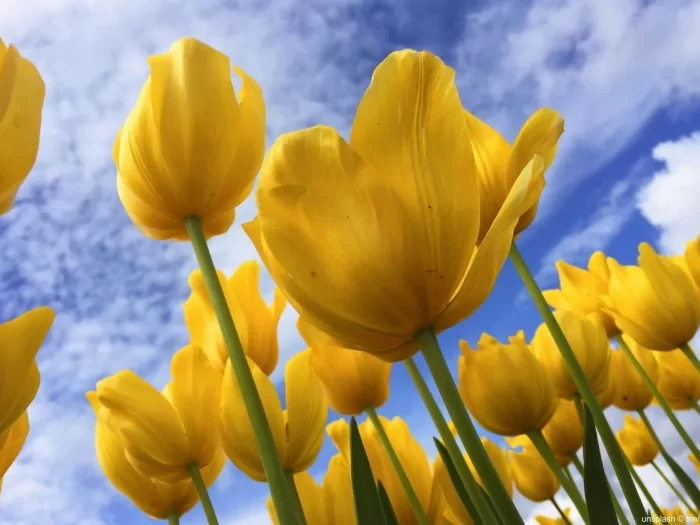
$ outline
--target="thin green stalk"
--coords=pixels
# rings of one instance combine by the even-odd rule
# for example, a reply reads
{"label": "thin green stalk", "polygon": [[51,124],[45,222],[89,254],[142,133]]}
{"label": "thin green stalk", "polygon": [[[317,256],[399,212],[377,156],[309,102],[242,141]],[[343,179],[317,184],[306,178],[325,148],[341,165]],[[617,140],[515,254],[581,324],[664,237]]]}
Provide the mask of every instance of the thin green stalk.
{"label": "thin green stalk", "polygon": [[[700,460],[700,450],[688,434],[663,396],[658,390],[644,368],[631,351],[629,347],[621,336],[615,336],[619,346],[651,392],[683,440],[698,460]],[[643,415],[642,411],[638,411],[643,420],[647,418]],[[650,432],[654,430],[648,425]]]}
{"label": "thin green stalk", "polygon": [[556,509],[564,522],[565,525],[572,525],[572,524],[569,518],[556,501],[554,497],[553,496],[550,500],[553,505]]}
{"label": "thin green stalk", "polygon": [[485,489],[490,496],[498,513],[507,525],[525,524],[508,492],[491,462],[461,398],[441,349],[433,328],[430,327],[417,334],[416,338],[429,369],[459,436],[478,474]]}
{"label": "thin green stalk", "polygon": [[599,435],[603,442],[627,500],[635,522],[642,523],[646,515],[643,503],[636,489],[631,475],[627,467],[626,461],[608,421],[605,417],[592,389],[586,378],[583,370],[565,336],[548,305],[541,291],[515,243],[513,243],[509,253],[510,258],[558,347],[576,386],[578,391],[589,408]]}
{"label": "thin green stalk", "polygon": [[303,525],[307,524],[300,496],[299,495],[294,478],[294,472],[290,470],[285,470],[285,475],[289,489],[293,496],[294,497],[297,516],[299,521]]}
{"label": "thin green stalk", "polygon": [[[609,486],[610,490],[611,500],[612,500],[618,519],[622,525],[630,525],[628,520],[623,509],[622,505],[614,491]],[[583,464],[579,458],[576,455],[572,456],[572,460],[577,470],[583,478],[584,475],[584,469]]]}
{"label": "thin green stalk", "polygon": [[294,501],[286,482],[284,470],[277,454],[275,443],[264,409],[238,335],[201,226],[201,220],[197,217],[185,218],[185,227],[188,233],[206,285],[220,328],[254,433],[263,468],[280,525],[297,525]]}
{"label": "thin green stalk", "polygon": [[179,515],[175,512],[171,512],[171,513],[167,515],[168,525],[179,525],[180,523]]}
{"label": "thin green stalk", "polygon": [[695,412],[699,414],[700,416],[700,405],[697,403],[699,402],[693,402],[692,405],[691,405]]}
{"label": "thin green stalk", "polygon": [[562,468],[564,472],[572,483],[575,484],[575,480],[574,479],[571,471],[569,467],[567,466],[563,467]]}
{"label": "thin green stalk", "polygon": [[208,523],[210,525],[218,525],[218,521],[208,491],[201,475],[200,469],[196,463],[194,463],[189,465],[187,469],[189,473],[199,497],[203,509]]}
{"label": "thin green stalk", "polygon": [[409,358],[404,363],[413,382],[437,429],[442,442],[449,454],[462,482],[484,525],[498,525],[498,520],[494,514],[481,489],[468,466],[460,449],[433,395],[413,359]]}
{"label": "thin green stalk", "polygon": [[429,525],[428,519],[418,497],[394,448],[374,408],[369,407],[365,410],[373,425],[382,444],[396,472],[400,482],[408,498],[410,504],[418,522],[423,525]]}
{"label": "thin green stalk", "polygon": [[571,455],[572,461],[572,462],[575,466],[577,470],[582,477],[584,476],[584,471],[583,464],[577,455],[573,455],[572,457]]}
{"label": "thin green stalk", "polygon": [[656,471],[659,475],[671,489],[681,502],[685,505],[687,509],[693,509],[694,507],[676,487],[665,474],[655,461],[652,461],[651,464]]}
{"label": "thin green stalk", "polygon": [[590,522],[586,505],[585,500],[576,486],[564,473],[557,461],[551,449],[540,430],[528,432],[527,434],[533,444],[549,467],[559,480],[560,484],[569,496],[586,524]]}
{"label": "thin green stalk", "polygon": [[628,461],[629,468],[632,475],[637,485],[643,493],[655,514],[658,516],[663,516],[661,508],[654,499],[651,493],[644,483],[633,465]]}
{"label": "thin green stalk", "polygon": [[688,343],[687,343],[680,346],[680,348],[685,355],[686,355],[698,372],[700,372],[700,361],[697,356]]}

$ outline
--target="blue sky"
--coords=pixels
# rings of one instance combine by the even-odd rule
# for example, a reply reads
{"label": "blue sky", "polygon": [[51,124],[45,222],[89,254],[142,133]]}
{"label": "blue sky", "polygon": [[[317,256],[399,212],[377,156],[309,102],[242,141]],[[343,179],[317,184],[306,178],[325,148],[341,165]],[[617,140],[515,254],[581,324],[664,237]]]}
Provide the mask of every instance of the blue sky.
{"label": "blue sky", "polygon": [[[0,319],[5,320],[41,303],[53,306],[59,315],[39,358],[43,384],[30,412],[32,428],[28,443],[3,483],[1,525],[39,525],[50,515],[55,525],[145,524],[150,522],[104,480],[94,457],[93,415],[83,396],[100,378],[129,367],[162,388],[167,380],[170,355],[188,342],[181,307],[188,294],[186,277],[196,264],[189,245],[158,243],[142,237],[129,222],[117,198],[111,144],[147,76],[146,56],[167,50],[174,40],[191,34],[224,51],[264,87],[268,111],[268,144],[281,133],[315,124],[331,124],[347,135],[354,110],[376,64],[393,50],[408,47],[433,51],[456,69],[463,104],[513,138],[528,115],[542,104],[559,110],[567,121],[559,155],[550,172],[538,219],[518,243],[545,288],[557,285],[553,262],[560,258],[583,266],[591,252],[600,248],[625,263],[635,262],[638,242],[649,241],[666,253],[677,253],[700,228],[700,55],[696,44],[700,25],[700,3],[696,0],[553,0],[477,2],[449,2],[330,0],[245,2],[166,0],[4,0],[0,9],[0,36],[37,64],[48,86],[39,159],[12,212],[0,218]],[[439,338],[452,367],[456,368],[458,338],[474,343],[483,330],[503,339],[523,327],[530,338],[540,321],[508,263],[490,300],[472,317]],[[265,486],[249,480],[228,465],[212,492],[223,525],[267,523]],[[394,368],[391,399],[380,413],[405,417],[432,456],[432,428],[400,365]],[[228,274],[243,261],[257,256],[239,225],[256,214],[250,199],[229,233],[210,242],[216,263]],[[282,360],[274,376],[280,381],[285,360],[304,347],[295,329],[295,313],[288,308],[280,327]],[[662,415],[651,409],[662,433],[684,463],[686,454]],[[643,468],[643,474],[663,503],[673,503],[668,490]],[[525,516],[554,512],[548,505],[537,507],[517,499]],[[311,472],[321,475],[333,450],[329,442]],[[184,524],[204,524],[199,506],[183,519]],[[696,432],[700,432],[698,417],[681,418]],[[271,298],[273,285],[265,274],[261,286]],[[621,413],[609,411],[615,428],[621,426]]]}

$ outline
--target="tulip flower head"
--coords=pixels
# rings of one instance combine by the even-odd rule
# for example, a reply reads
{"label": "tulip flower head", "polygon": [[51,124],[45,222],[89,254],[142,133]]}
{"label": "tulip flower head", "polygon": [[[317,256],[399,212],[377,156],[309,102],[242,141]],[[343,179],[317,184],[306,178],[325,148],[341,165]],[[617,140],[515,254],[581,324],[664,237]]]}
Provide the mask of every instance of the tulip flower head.
{"label": "tulip flower head", "polygon": [[188,240],[189,236],[185,228],[185,219],[193,216],[200,217],[204,237],[208,238],[226,232],[235,220],[235,209],[250,193],[264,154],[265,142],[265,106],[260,86],[240,68],[233,69],[243,82],[238,102],[231,79],[231,65],[228,57],[211,47],[191,37],[176,40],[169,52],[149,57],[150,75],[114,143],[113,156],[118,172],[117,189],[121,201],[132,222],[147,236],[157,240]]}
{"label": "tulip flower head", "polygon": [[570,400],[562,399],[552,417],[544,427],[542,431],[543,436],[557,458],[570,458],[574,456],[582,446],[583,438],[583,430],[579,416],[574,401]]}
{"label": "tulip flower head", "polygon": [[302,336],[311,349],[311,363],[314,372],[321,382],[328,399],[329,406],[341,415],[355,416],[360,414],[368,408],[378,409],[388,400],[390,378],[392,365],[372,355],[354,350],[333,346],[333,340],[300,317],[297,326]]}
{"label": "tulip flower head", "polygon": [[188,468],[195,463],[201,471],[215,463],[221,446],[217,426],[217,409],[220,401],[221,377],[212,367],[204,352],[198,347],[190,345],[178,351],[172,358],[171,369],[172,379],[161,393],[147,382],[129,370],[122,371],[97,383],[96,393],[87,395],[99,421],[120,438],[127,458],[134,468],[145,476],[170,483],[184,481],[190,478]]}
{"label": "tulip flower head", "polygon": [[570,507],[563,510],[568,520],[568,524],[562,517],[551,518],[543,515],[539,515],[535,516],[535,521],[540,525],[568,525],[572,522],[570,517],[571,511]]}
{"label": "tulip flower head", "polygon": [[[438,454],[434,463],[433,468],[434,484],[443,496],[444,503],[442,513],[439,515],[444,518],[447,524],[474,525],[474,521],[464,504],[462,499],[455,488],[449,473],[442,460],[442,457]],[[441,524],[444,522],[436,521],[431,523]]]}
{"label": "tulip flower head", "polygon": [[671,351],[688,342],[692,339],[700,325],[700,299],[695,290],[693,282],[687,273],[669,258],[658,255],[648,243],[642,243],[639,247],[638,266],[622,266],[613,259],[608,258],[611,275],[609,295],[603,298],[605,305],[602,309],[614,318],[619,328],[644,347],[661,351]]}
{"label": "tulip flower head", "polygon": [[612,405],[614,400],[616,396],[617,390],[616,382],[611,372],[609,372],[601,392],[596,394],[596,398],[602,410],[605,410]]}
{"label": "tulip flower head", "polygon": [[[322,386],[312,371],[308,348],[294,356],[287,364],[285,370],[285,396],[287,407],[284,411],[274,384],[249,357],[248,362],[272,432],[278,454],[284,468],[296,474],[304,471],[312,465],[319,453],[323,442],[323,433],[327,418],[327,403]],[[224,371],[220,417],[220,428],[224,450],[233,463],[246,475],[256,481],[266,481],[261,458],[241,390],[229,360]]]}
{"label": "tulip flower head", "polygon": [[[481,440],[489,458],[494,466],[501,480],[511,498],[513,494],[513,483],[512,472],[508,457],[507,452],[484,436],[482,436]],[[474,467],[471,460],[467,455],[467,463],[475,478],[478,483],[482,484],[481,480],[478,473]]]}
{"label": "tulip flower head", "polygon": [[[326,510],[324,498],[324,490],[307,471],[302,471],[294,475],[294,484],[297,491],[307,525],[326,525],[327,521]],[[272,498],[268,498],[267,503],[268,510],[272,523],[276,525],[279,523]]]}
{"label": "tulip flower head", "polygon": [[477,351],[472,350],[465,341],[460,341],[461,355],[458,362],[460,394],[469,411],[483,427],[490,431],[503,436],[513,436],[542,429],[552,416],[557,406],[558,400],[555,394],[554,385],[548,372],[523,341],[516,337],[508,344],[493,343],[485,333],[477,344]]}
{"label": "tulip flower head", "polygon": [[[573,311],[557,310],[553,314],[572,348],[594,393],[601,393],[606,386],[610,356],[610,349],[608,339],[600,315],[595,313],[584,316]],[[546,324],[542,323],[537,329],[531,344],[532,351],[552,376],[558,396],[565,399],[571,399],[577,392],[576,386],[553,338]]]}
{"label": "tulip flower head", "polygon": [[700,290],[700,234],[696,238],[688,242],[685,249],[684,256],[686,267],[689,274],[695,283],[696,289]]}
{"label": "tulip flower head", "polygon": [[[286,301],[280,290],[276,288],[272,305],[268,306],[260,293],[259,284],[260,267],[257,261],[250,260],[240,265],[229,279],[221,271],[217,273],[245,353],[265,374],[270,375],[277,366],[279,355],[279,350],[277,330],[280,319],[286,305]],[[194,270],[188,278],[191,294],[183,305],[186,324],[193,344],[201,347],[206,353],[215,369],[223,373],[228,357],[228,353],[210,297],[200,270]]]}
{"label": "tulip flower head", "polygon": [[572,310],[582,315],[594,313],[600,313],[608,338],[615,336],[619,331],[613,318],[602,310],[603,304],[601,297],[608,294],[610,279],[610,274],[607,264],[606,257],[603,252],[597,251],[590,257],[587,270],[569,264],[561,260],[555,264],[559,275],[560,289],[547,290],[542,293],[550,306],[560,310]]}
{"label": "tulip flower head", "polygon": [[39,146],[42,112],[45,95],[45,85],[36,67],[28,60],[22,57],[14,46],[7,46],[0,38],[0,136],[2,140],[0,144],[0,215],[8,212],[12,208],[17,192],[35,164]]}
{"label": "tulip flower head", "polygon": [[659,453],[659,448],[642,420],[626,414],[624,421],[624,427],[616,434],[621,447],[625,454],[633,465],[641,467],[651,463]]}
{"label": "tulip flower head", "polygon": [[432,326],[437,333],[467,318],[488,297],[512,244],[513,232],[521,216],[535,204],[539,195],[536,187],[544,169],[543,158],[536,156],[522,168],[478,249],[480,205],[477,170],[472,149],[464,146],[472,139],[454,80],[455,72],[431,53],[407,50],[391,53],[377,68],[356,112],[348,144],[335,129],[319,126],[282,135],[272,146],[264,163],[256,198],[260,216],[244,226],[270,273],[294,307],[306,320],[336,340],[334,346],[365,351],[391,363],[407,359],[417,352],[416,334]]}
{"label": "tulip flower head", "polygon": [[686,410],[692,408],[700,399],[700,373],[692,364],[686,355],[679,349],[669,352],[654,352],[658,366],[658,380],[656,386],[673,410]]}
{"label": "tulip flower head", "polygon": [[[610,376],[615,383],[616,388],[613,405],[622,410],[634,411],[643,410],[651,403],[653,396],[651,391],[626,355],[621,351],[616,351],[611,354]],[[641,346],[624,333],[623,338],[634,356],[644,369],[655,386],[658,381],[659,374],[657,361],[652,351]]]}
{"label": "tulip flower head", "polygon": [[29,311],[9,321],[0,324],[0,436],[2,436],[26,410],[30,403],[34,400],[40,384],[40,375],[35,358],[55,319],[55,313],[51,308],[44,306]]}
{"label": "tulip flower head", "polygon": [[30,428],[29,419],[26,410],[4,434],[0,435],[0,481],[4,477],[7,472],[18,456],[27,438]]}
{"label": "tulip flower head", "polygon": [[558,479],[535,447],[531,444],[522,447],[522,451],[508,451],[513,479],[517,489],[523,496],[531,501],[538,502],[547,501],[554,497],[560,486]]}

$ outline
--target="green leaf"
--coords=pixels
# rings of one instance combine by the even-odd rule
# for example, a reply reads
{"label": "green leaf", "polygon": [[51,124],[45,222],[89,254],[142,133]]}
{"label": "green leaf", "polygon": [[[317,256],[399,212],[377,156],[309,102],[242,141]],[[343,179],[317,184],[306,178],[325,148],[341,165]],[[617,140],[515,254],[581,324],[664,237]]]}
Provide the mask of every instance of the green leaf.
{"label": "green leaf", "polygon": [[384,515],[386,519],[386,523],[389,525],[399,525],[398,520],[396,516],[390,501],[388,494],[381,481],[378,481],[377,487],[381,503],[384,511]]}
{"label": "green leaf", "polygon": [[469,496],[467,491],[447,450],[441,442],[437,438],[433,438],[438,451],[440,455],[458,495],[469,515],[476,519],[479,515],[475,506]]}
{"label": "green leaf", "polygon": [[360,434],[355,418],[353,416],[350,423],[350,459],[351,477],[357,521],[357,525],[392,525],[386,521],[380,496]]}
{"label": "green leaf", "polygon": [[503,521],[499,514],[493,501],[487,492],[479,484],[479,488],[483,495],[493,514],[495,518],[500,525],[504,525]]}
{"label": "green leaf", "polygon": [[596,525],[619,525],[610,493],[609,487],[600,452],[597,433],[592,415],[588,407],[584,403],[585,422],[583,450],[584,462],[584,483],[585,501],[595,503],[587,506],[589,514],[590,523]]}
{"label": "green leaf", "polygon": [[676,477],[690,498],[697,509],[700,509],[700,490],[690,477],[685,471],[666,451],[662,450],[662,455],[670,467]]}

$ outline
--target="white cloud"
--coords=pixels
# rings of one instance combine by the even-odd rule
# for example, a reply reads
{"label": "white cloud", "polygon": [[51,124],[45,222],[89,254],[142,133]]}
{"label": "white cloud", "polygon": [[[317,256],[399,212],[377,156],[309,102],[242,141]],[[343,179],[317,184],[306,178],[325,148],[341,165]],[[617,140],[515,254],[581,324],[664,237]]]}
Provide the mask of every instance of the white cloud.
{"label": "white cloud", "polygon": [[669,254],[683,253],[686,243],[700,234],[700,156],[700,130],[690,135],[674,141],[663,142],[654,147],[652,157],[664,165],[639,192],[637,205],[643,216],[660,231],[658,244],[662,252]]}

